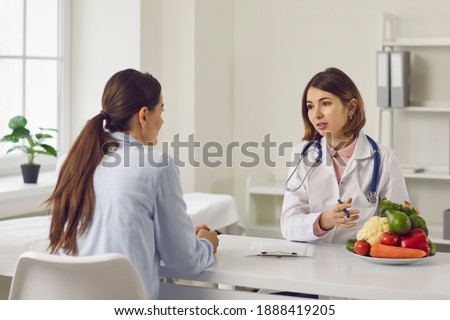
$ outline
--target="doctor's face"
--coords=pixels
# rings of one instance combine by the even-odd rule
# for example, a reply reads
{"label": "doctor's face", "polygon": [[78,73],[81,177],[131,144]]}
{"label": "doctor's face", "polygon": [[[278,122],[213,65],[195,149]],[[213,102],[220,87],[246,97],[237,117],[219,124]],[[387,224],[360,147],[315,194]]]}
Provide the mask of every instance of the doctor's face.
{"label": "doctor's face", "polygon": [[339,140],[347,138],[343,133],[343,129],[349,118],[349,113],[348,109],[337,96],[333,94],[314,87],[309,87],[307,94],[306,104],[308,112],[308,118],[316,130],[324,137],[326,132],[331,132],[333,140]]}

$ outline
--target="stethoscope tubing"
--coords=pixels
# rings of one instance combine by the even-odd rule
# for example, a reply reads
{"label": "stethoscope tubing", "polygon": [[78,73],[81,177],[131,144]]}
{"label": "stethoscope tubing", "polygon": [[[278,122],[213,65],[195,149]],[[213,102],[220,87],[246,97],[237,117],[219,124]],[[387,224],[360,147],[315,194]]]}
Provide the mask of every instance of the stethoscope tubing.
{"label": "stethoscope tubing", "polygon": [[[285,190],[289,192],[294,192],[301,188],[303,185],[311,170],[319,165],[320,165],[322,156],[322,147],[320,143],[321,137],[320,135],[320,137],[307,143],[303,149],[300,156],[295,168],[289,176],[285,183]],[[300,185],[293,189],[291,189],[288,185],[289,182],[298,169],[307,152],[309,149],[313,144],[318,144],[317,149],[318,150],[318,154],[313,165],[309,168],[300,184]]]}
{"label": "stethoscope tubing", "polygon": [[[294,192],[301,188],[309,175],[312,169],[318,166],[322,161],[322,149],[321,140],[322,136],[319,137],[307,143],[303,149],[300,158],[297,163],[295,168],[288,178],[285,183],[285,190],[288,192]],[[300,185],[294,188],[290,188],[288,184],[292,177],[297,171],[300,164],[305,157],[306,153],[313,144],[317,144],[317,148],[318,154],[313,165],[309,168],[304,177],[301,181]],[[376,142],[370,137],[366,135],[367,138],[372,147],[373,151],[374,159],[374,164],[371,183],[370,190],[367,195],[367,200],[371,203],[376,203],[376,193],[377,189],[379,172],[380,168],[380,151],[378,146]]]}

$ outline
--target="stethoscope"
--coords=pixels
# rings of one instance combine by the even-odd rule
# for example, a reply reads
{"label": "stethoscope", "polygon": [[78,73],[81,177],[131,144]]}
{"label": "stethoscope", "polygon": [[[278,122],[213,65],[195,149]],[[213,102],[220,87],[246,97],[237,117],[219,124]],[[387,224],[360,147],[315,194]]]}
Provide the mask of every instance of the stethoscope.
{"label": "stethoscope", "polygon": [[[294,192],[301,188],[309,175],[312,169],[316,167],[321,164],[322,160],[322,147],[321,143],[322,135],[317,138],[307,143],[304,147],[302,151],[299,159],[295,168],[286,181],[285,186],[285,190],[289,192]],[[366,136],[372,147],[374,154],[374,164],[371,183],[369,192],[365,193],[368,202],[374,205],[377,201],[376,190],[377,192],[377,185],[380,167],[380,158],[379,149],[377,143],[370,137],[367,134]],[[301,181],[300,185],[294,188],[290,188],[288,185],[289,181],[297,170],[300,164],[304,158],[309,149],[312,145],[316,145],[317,156],[313,163],[310,167]]]}

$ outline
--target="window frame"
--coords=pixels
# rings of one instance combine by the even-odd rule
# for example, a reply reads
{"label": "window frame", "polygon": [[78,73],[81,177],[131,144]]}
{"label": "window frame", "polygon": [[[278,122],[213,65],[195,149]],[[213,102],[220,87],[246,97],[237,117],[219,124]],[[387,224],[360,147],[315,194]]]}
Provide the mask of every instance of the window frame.
{"label": "window frame", "polygon": [[[57,68],[58,72],[57,76],[58,80],[57,97],[57,115],[58,143],[56,147],[59,154],[68,150],[70,142],[70,54],[71,32],[71,16],[70,12],[71,4],[71,0],[58,0],[58,52],[56,58],[42,57],[38,57],[26,54],[25,49],[21,55],[0,55],[2,59],[8,58],[21,59],[24,67],[22,85],[25,85],[25,64],[27,59],[54,60],[58,61]],[[0,176],[20,174],[20,168],[19,164],[26,162],[26,154],[16,154],[12,155],[0,154]],[[54,170],[57,159],[53,157],[44,156],[40,156],[38,162],[41,166],[41,171],[47,171]],[[26,19],[23,20],[23,40],[25,43],[26,29]],[[26,18],[26,5],[28,0],[24,0],[23,16]],[[25,104],[25,100],[23,97],[22,106],[22,115],[26,109]]]}

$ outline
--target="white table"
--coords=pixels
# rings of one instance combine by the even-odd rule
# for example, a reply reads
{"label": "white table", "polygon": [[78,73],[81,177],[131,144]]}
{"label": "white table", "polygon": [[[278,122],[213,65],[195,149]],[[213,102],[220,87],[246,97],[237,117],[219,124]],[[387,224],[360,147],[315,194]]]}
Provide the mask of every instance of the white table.
{"label": "white table", "polygon": [[[182,279],[234,286],[269,289],[277,291],[286,291],[307,293],[338,297],[343,297],[361,299],[450,299],[450,253],[440,253],[419,263],[408,265],[380,265],[365,261],[347,251],[344,245],[318,245],[314,258],[281,258],[253,256],[246,256],[253,241],[266,242],[272,241],[282,243],[286,240],[268,239],[226,235],[221,235],[219,248],[213,265],[197,276],[187,277],[177,274],[162,265],[160,276],[169,278]],[[164,299],[194,299],[200,297],[218,299],[222,298],[227,299],[233,298],[232,292],[224,290],[190,287],[186,290],[175,284],[162,284],[161,292]],[[214,294],[208,295],[208,289]],[[234,295],[238,300],[240,295]],[[176,287],[181,288],[177,292]]]}
{"label": "white table", "polygon": [[[20,218],[0,221],[0,275],[11,277],[14,272],[15,265],[19,256],[26,251],[46,251],[49,245],[48,234],[49,236],[50,220],[49,216],[36,216],[38,217]],[[231,195],[203,193],[186,193],[184,197],[187,207],[187,212],[194,225],[206,224],[214,230],[233,227],[234,231],[241,232],[243,228],[239,225],[239,216],[234,199]]]}
{"label": "white table", "polygon": [[49,245],[49,240],[50,216],[40,216],[38,217],[20,218],[2,221],[0,221],[0,275],[11,277],[13,276],[15,266],[19,257],[23,252],[30,251],[36,251],[45,252]]}

